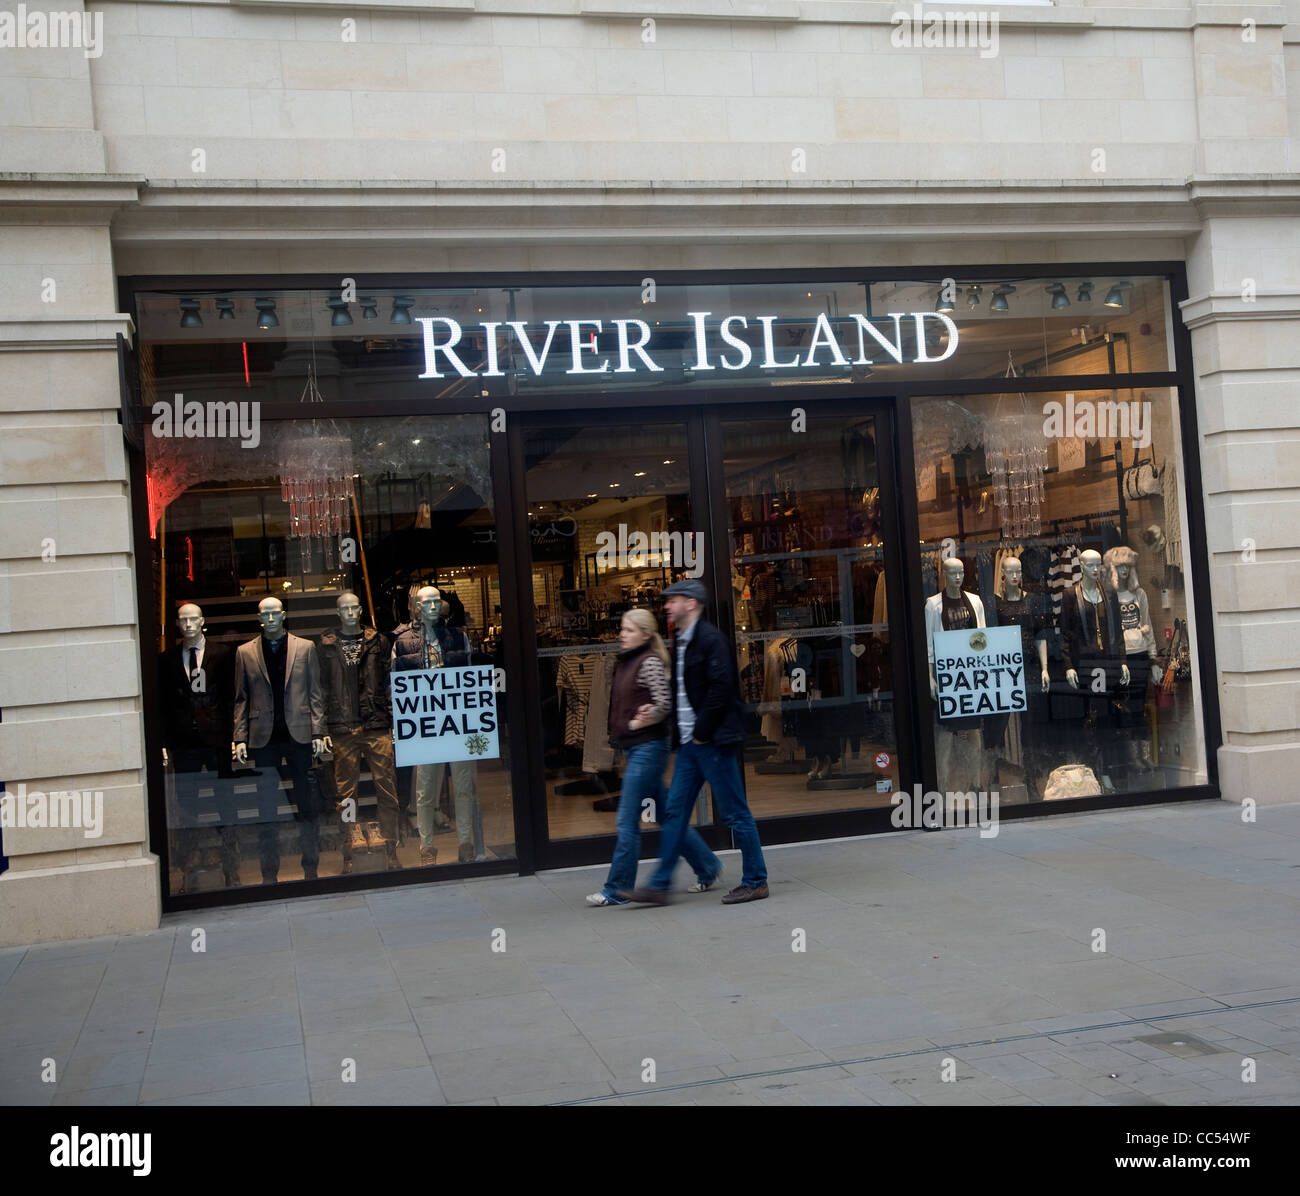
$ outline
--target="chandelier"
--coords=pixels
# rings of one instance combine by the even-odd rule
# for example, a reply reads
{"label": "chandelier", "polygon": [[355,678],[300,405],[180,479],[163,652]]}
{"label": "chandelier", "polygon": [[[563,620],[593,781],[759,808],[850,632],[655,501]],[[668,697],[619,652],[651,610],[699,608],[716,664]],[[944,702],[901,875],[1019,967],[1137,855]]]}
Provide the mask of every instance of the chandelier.
{"label": "chandelier", "polygon": [[[986,420],[983,435],[986,465],[991,475],[994,501],[998,509],[1004,538],[1020,539],[1040,534],[1044,471],[1047,464],[1047,450],[1039,412],[1031,408],[1026,395],[1022,392],[1014,396],[1000,394],[992,416]],[[1017,377],[1013,361],[1009,355],[1007,378]]]}
{"label": "chandelier", "polygon": [[[352,446],[350,438],[331,434],[332,424],[325,431],[314,419],[310,424],[295,429],[281,439],[279,469],[282,500],[289,505],[291,535],[298,539],[303,572],[313,572],[318,551],[325,571],[332,572],[338,569],[342,555],[342,538],[350,532],[352,489]],[[316,383],[314,359],[310,366],[300,402],[324,402]]]}

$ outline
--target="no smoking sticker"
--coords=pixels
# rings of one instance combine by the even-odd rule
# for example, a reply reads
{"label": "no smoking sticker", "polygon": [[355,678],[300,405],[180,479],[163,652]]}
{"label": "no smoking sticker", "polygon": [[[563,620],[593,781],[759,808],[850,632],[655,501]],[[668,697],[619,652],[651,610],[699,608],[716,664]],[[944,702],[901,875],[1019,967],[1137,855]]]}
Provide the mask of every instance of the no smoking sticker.
{"label": "no smoking sticker", "polygon": [[876,767],[883,770],[888,768],[891,762],[890,755],[886,752],[881,751],[875,757],[875,763]]}

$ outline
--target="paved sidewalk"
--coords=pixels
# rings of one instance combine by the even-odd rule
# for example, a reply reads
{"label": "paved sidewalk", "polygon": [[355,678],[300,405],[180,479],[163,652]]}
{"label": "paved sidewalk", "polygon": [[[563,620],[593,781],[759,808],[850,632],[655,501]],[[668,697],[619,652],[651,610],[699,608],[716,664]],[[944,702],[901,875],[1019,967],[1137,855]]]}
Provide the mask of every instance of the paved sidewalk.
{"label": "paved sidewalk", "polygon": [[[769,850],[771,900],[723,908],[716,893],[681,897],[667,908],[586,909],[582,900],[604,877],[597,869],[447,884],[170,916],[158,932],[0,951],[0,1101],[10,1104],[503,1104],[575,1101],[609,1104],[1292,1104],[1300,1102],[1300,805],[1259,808],[1257,824],[1243,824],[1238,808],[1215,801],[1006,823],[994,840],[970,831],[914,832]],[[55,1060],[57,1083],[41,1082],[44,1059]],[[206,933],[206,952],[191,950],[196,929]],[[724,854],[734,884],[740,861]]]}

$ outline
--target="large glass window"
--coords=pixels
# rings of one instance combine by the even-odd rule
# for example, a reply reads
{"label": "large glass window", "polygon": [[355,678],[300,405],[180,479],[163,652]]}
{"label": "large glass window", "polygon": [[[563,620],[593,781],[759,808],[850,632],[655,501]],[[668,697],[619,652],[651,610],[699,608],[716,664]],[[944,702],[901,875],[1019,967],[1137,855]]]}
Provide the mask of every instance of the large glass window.
{"label": "large glass window", "polygon": [[[156,595],[158,672],[173,894],[513,856],[514,852],[508,733],[495,702],[501,616],[486,418],[475,416],[264,423],[254,426],[255,406],[236,400],[230,404],[247,437],[220,436],[201,405],[151,424],[146,445]],[[439,710],[393,711],[389,676],[402,671],[465,666],[471,697],[439,698]],[[441,737],[437,762],[403,763],[407,742]]]}
{"label": "large glass window", "polygon": [[[1204,784],[1206,769],[1197,670],[1176,391],[1017,392],[1011,380],[1004,394],[923,398],[912,405],[921,546],[921,567],[939,790],[947,793],[998,790],[1003,804]],[[1004,645],[982,629],[1016,628]]]}

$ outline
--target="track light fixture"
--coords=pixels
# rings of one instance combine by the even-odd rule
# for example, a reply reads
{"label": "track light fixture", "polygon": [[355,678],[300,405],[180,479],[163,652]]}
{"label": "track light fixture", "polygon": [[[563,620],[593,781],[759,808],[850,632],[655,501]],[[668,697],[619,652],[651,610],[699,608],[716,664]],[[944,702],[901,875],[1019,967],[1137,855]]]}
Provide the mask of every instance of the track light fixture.
{"label": "track light fixture", "polygon": [[216,298],[215,303],[218,313],[219,320],[235,320],[234,301],[228,298]]}
{"label": "track light fixture", "polygon": [[414,298],[409,296],[394,296],[392,312],[390,318],[391,322],[395,324],[410,325],[412,321],[410,310],[414,303]]}
{"label": "track light fixture", "polygon": [[1058,282],[1046,286],[1046,290],[1048,294],[1052,295],[1051,306],[1053,310],[1060,310],[1070,306],[1070,300],[1062,283]]}
{"label": "track light fixture", "polygon": [[1009,284],[1001,284],[995,288],[990,301],[990,311],[1005,312],[1009,310],[1007,296],[1016,291],[1016,286]]}
{"label": "track light fixture", "polygon": [[279,321],[276,312],[276,303],[274,299],[269,297],[257,297],[254,302],[255,307],[258,312],[257,327],[263,329],[279,327]]}
{"label": "track light fixture", "polygon": [[376,319],[378,316],[377,300],[372,297],[361,297],[359,301],[362,308],[362,318],[366,320]]}
{"label": "track light fixture", "polygon": [[180,328],[197,328],[202,326],[202,321],[200,313],[200,304],[197,298],[187,297],[181,299],[179,305],[181,313]]}
{"label": "track light fixture", "polygon": [[1124,291],[1133,287],[1131,281],[1117,281],[1109,290],[1104,301],[1104,306],[1111,308],[1123,308],[1125,302]]}
{"label": "track light fixture", "polygon": [[353,320],[348,307],[348,303],[341,298],[331,298],[327,300],[327,305],[332,311],[331,326],[344,326],[353,324]]}
{"label": "track light fixture", "polygon": [[1093,282],[1084,280],[1080,282],[1077,291],[1076,298],[1079,303],[1088,303],[1092,301]]}

